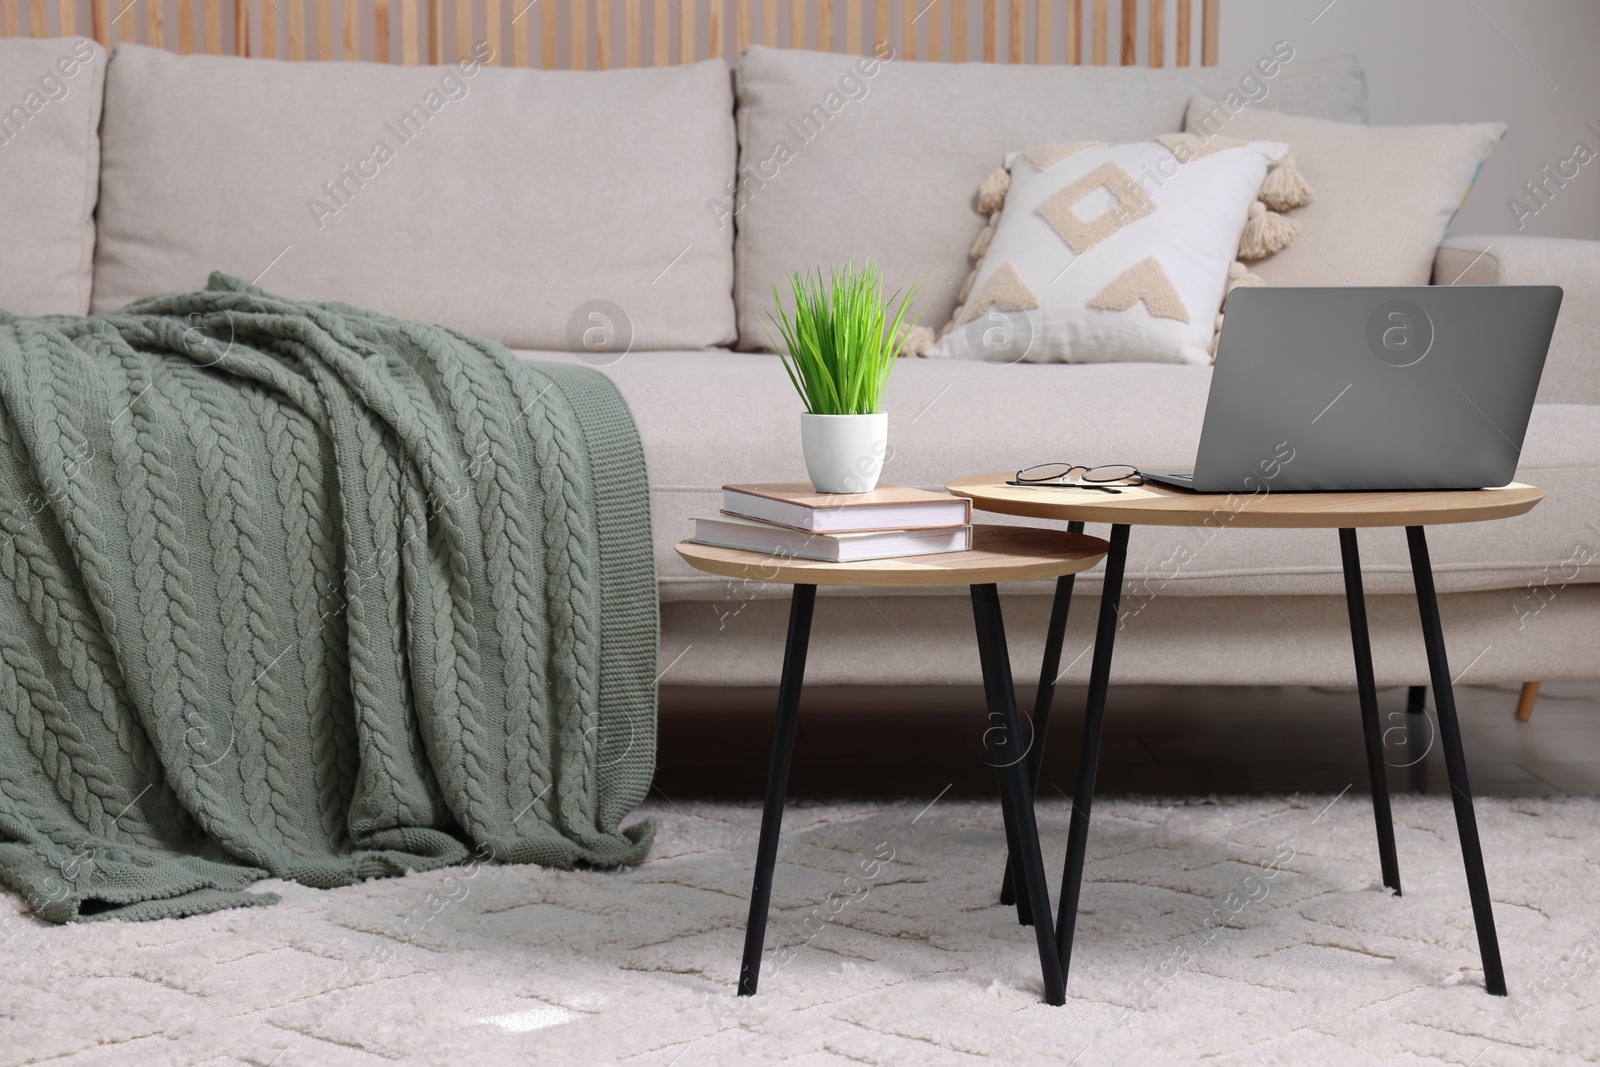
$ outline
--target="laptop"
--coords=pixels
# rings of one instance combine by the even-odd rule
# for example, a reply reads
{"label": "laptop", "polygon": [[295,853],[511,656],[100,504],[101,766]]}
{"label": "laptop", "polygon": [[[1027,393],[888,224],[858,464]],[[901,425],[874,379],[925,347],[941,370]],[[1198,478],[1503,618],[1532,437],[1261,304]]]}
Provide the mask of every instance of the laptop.
{"label": "laptop", "polygon": [[1512,482],[1563,294],[1558,286],[1424,286],[1416,287],[1237,287],[1229,297],[1194,468],[1141,470],[1150,482],[1203,492],[1444,490],[1501,486]]}

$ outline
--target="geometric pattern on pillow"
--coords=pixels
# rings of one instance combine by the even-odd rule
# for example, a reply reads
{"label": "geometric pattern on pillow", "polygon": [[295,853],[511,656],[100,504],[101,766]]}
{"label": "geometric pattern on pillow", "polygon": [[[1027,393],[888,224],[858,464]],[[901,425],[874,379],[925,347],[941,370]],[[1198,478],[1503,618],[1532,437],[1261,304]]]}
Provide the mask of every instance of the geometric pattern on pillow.
{"label": "geometric pattern on pillow", "polygon": [[1208,138],[1202,138],[1193,133],[1160,134],[1153,139],[1173,152],[1180,165],[1225,149],[1244,146],[1247,142],[1238,139],[1218,135]]}
{"label": "geometric pattern on pillow", "polygon": [[1095,141],[1053,143],[1036,146],[1025,150],[1023,154],[1033,165],[1035,169],[1042,172],[1073,153],[1089,148],[1105,147],[1105,142]]}
{"label": "geometric pattern on pillow", "polygon": [[1115,279],[1088,302],[1091,307],[1125,312],[1136,303],[1143,302],[1150,315],[1173,319],[1187,324],[1190,320],[1189,314],[1172,283],[1156,258],[1151,256],[1133,266]]}
{"label": "geometric pattern on pillow", "polygon": [[964,307],[958,311],[955,321],[959,324],[965,324],[990,307],[997,306],[1007,311],[1022,311],[1038,308],[1041,303],[1011,263],[1003,263],[976,296],[970,299]]}
{"label": "geometric pattern on pillow", "polygon": [[[1123,227],[1154,212],[1157,205],[1116,162],[1107,162],[1051,195],[1036,210],[1052,227],[1073,251],[1081,254]],[[1073,208],[1101,190],[1113,197],[1113,204],[1086,221]]]}

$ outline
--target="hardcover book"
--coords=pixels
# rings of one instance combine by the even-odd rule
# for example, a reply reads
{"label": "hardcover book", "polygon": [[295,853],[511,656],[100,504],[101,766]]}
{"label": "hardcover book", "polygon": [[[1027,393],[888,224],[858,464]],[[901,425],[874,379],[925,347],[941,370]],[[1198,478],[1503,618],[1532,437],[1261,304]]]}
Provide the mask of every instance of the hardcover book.
{"label": "hardcover book", "polygon": [[694,540],[698,543],[745,550],[786,558],[796,558],[832,562],[851,562],[969,550],[972,542],[972,527],[968,525],[842,533],[815,533],[735,516],[697,517]]}
{"label": "hardcover book", "polygon": [[807,482],[723,486],[723,514],[758,520],[808,532],[837,533],[945,528],[970,525],[971,501],[948,494],[897,486],[880,486],[871,492],[858,494],[827,494],[815,492]]}

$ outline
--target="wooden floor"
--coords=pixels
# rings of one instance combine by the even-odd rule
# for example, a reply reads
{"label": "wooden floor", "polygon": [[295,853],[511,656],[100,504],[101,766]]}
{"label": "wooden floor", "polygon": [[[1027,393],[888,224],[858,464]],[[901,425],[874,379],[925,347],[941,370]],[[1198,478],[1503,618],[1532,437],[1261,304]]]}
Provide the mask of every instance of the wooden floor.
{"label": "wooden floor", "polygon": [[[1111,689],[1097,783],[1097,794],[1192,795],[1365,791],[1368,781],[1355,691],[1327,688],[1125,686]],[[887,710],[884,689],[816,686],[803,699],[789,796],[820,798],[892,798],[994,795],[997,774],[981,743],[987,722],[978,688],[932,686],[892,692],[897,710]],[[1517,686],[1459,687],[1456,697],[1473,792],[1485,796],[1600,795],[1600,683],[1547,683],[1529,723],[1514,721]],[[663,690],[655,790],[668,798],[760,798],[764,788],[776,694],[774,689],[683,688]],[[1379,691],[1391,791],[1446,794],[1448,790],[1430,691],[1426,716],[1406,714],[1404,687]],[[1085,690],[1063,687],[1056,698],[1040,789],[1072,792]]]}

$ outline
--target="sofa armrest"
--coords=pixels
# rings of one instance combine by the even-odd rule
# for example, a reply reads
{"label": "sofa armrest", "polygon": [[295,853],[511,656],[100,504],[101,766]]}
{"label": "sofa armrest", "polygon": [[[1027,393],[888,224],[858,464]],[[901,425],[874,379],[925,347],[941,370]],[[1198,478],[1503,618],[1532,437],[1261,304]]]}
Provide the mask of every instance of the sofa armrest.
{"label": "sofa armrest", "polygon": [[1447,238],[1436,252],[1433,285],[1556,284],[1563,288],[1564,296],[1537,398],[1539,402],[1600,404],[1600,241],[1499,235]]}

